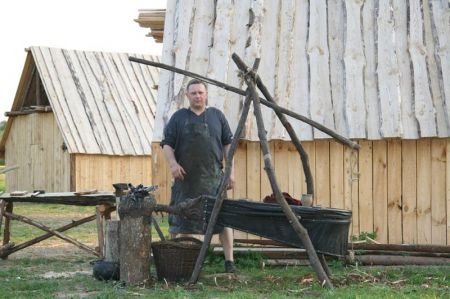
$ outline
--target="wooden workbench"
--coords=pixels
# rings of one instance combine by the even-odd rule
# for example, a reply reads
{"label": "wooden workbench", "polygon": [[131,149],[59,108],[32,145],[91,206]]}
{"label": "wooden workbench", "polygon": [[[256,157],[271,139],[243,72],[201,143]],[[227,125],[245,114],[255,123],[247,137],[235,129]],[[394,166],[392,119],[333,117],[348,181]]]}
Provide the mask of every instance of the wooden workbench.
{"label": "wooden workbench", "polygon": [[[0,258],[5,259],[12,253],[20,250],[49,238],[55,236],[84,250],[99,257],[103,257],[104,231],[104,219],[110,219],[111,212],[115,210],[116,196],[111,192],[98,192],[94,194],[82,195],[77,195],[73,192],[62,192],[58,193],[45,193],[34,196],[30,193],[20,196],[13,196],[9,193],[4,193],[0,195],[0,232],[4,217],[3,245],[0,249]],[[27,217],[22,215],[13,214],[14,203],[21,202],[47,204],[59,204],[81,206],[96,206],[96,214],[72,222],[64,226],[54,229]],[[93,220],[97,220],[97,226],[99,245],[96,250],[62,233],[67,230]],[[11,220],[15,220],[23,222],[43,230],[47,233],[45,234],[17,245],[10,243],[10,226]]]}

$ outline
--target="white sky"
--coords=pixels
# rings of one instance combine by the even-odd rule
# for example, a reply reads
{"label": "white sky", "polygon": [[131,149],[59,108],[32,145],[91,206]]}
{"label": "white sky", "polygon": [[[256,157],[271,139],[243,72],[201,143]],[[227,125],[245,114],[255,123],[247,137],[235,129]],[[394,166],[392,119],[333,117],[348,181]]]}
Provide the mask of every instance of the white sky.
{"label": "white sky", "polygon": [[138,18],[138,9],[165,8],[167,0],[28,0],[9,0],[0,2],[0,33],[1,37],[0,54],[0,121],[5,120],[4,113],[10,110],[12,105],[25,60],[26,55],[25,48],[32,46],[45,46],[72,49],[117,52],[132,52],[137,53],[160,54],[162,50],[162,44],[156,44],[151,37],[145,37],[150,29],[142,28],[133,20]]}

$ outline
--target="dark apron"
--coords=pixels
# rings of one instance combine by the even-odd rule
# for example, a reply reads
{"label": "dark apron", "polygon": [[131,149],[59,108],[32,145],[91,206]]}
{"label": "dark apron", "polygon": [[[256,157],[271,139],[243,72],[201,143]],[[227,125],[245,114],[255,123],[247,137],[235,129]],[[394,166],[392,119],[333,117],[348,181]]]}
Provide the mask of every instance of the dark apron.
{"label": "dark apron", "polygon": [[[206,109],[203,113],[203,123],[192,123],[189,117],[184,126],[179,147],[179,153],[178,162],[186,172],[183,180],[176,179],[172,187],[170,206],[184,201],[188,198],[194,198],[203,195],[215,195],[219,186],[222,175],[221,167],[216,158],[211,143],[211,138],[210,133],[206,119]],[[173,234],[203,234],[205,229],[203,221],[190,220],[170,213],[169,218],[169,232]],[[222,231],[223,227],[216,226],[214,232],[218,233]],[[202,215],[204,211],[199,211]]]}

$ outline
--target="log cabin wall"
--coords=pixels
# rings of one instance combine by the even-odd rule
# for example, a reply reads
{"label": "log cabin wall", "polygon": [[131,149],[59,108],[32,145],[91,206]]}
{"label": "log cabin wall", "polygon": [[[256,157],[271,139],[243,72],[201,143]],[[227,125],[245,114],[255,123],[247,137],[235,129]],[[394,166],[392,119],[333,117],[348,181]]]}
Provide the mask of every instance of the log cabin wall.
{"label": "log cabin wall", "polygon": [[[350,208],[354,212],[351,234],[376,231],[380,242],[401,243],[449,244],[450,206],[448,198],[450,192],[447,173],[449,169],[446,158],[450,128],[450,49],[449,4],[447,0],[414,0],[408,1],[381,0],[309,1],[305,0],[267,1],[262,0],[222,1],[168,0],[165,18],[162,62],[216,79],[237,87],[246,88],[230,56],[236,52],[250,66],[256,57],[261,57],[258,73],[278,104],[310,118],[347,137],[360,142],[362,147],[353,164],[349,150],[331,141],[328,136],[306,124],[292,120],[292,126],[308,151],[315,179],[317,205]],[[175,111],[188,105],[184,97],[185,85],[190,78],[161,70],[153,142],[153,182],[160,185],[159,199],[166,203],[170,194],[170,180],[158,142],[163,138],[163,128]],[[236,160],[237,172],[237,184],[232,196],[259,199],[270,193],[268,181],[261,173],[262,167],[255,122],[250,116]],[[305,188],[301,167],[291,167],[293,161],[299,160],[284,129],[271,110],[263,106],[263,116],[281,186],[298,198]],[[243,97],[209,86],[209,105],[222,110],[234,131],[242,108]]]}
{"label": "log cabin wall", "polygon": [[100,155],[78,154],[72,154],[72,178],[73,190],[86,190],[95,189],[105,191],[114,191],[112,183],[131,183],[134,185],[143,184],[148,187],[152,182],[151,174],[151,155],[143,156],[122,156]]}
{"label": "log cabin wall", "polygon": [[70,157],[66,147],[63,146],[64,143],[53,113],[34,113],[21,116],[15,116],[5,146],[5,158],[8,166],[18,166],[19,168],[6,173],[6,191],[24,190],[29,191],[38,189],[57,192],[60,191],[68,191],[70,188]]}
{"label": "log cabin wall", "polygon": [[[360,152],[354,152],[340,144],[333,141],[323,140],[302,143],[308,153],[315,184],[315,205],[352,210],[353,214],[350,235],[358,235],[363,232],[376,232],[378,242],[398,244],[404,243],[417,244],[450,244],[450,207],[449,203],[450,191],[450,163],[447,159],[447,153],[450,149],[450,139],[427,138],[418,140],[403,140],[397,139],[370,141],[362,140],[357,142],[362,146]],[[271,193],[270,185],[265,172],[259,142],[241,141],[235,156],[235,175],[236,185],[233,191],[228,193],[229,197],[236,199],[246,198],[257,202]],[[306,185],[299,155],[292,143],[284,141],[270,141],[270,147],[277,178],[282,191],[286,191],[296,198],[300,198],[302,193],[306,193]],[[172,179],[159,145],[154,143],[152,147],[153,157],[153,183],[161,187],[156,191],[158,203],[169,203]],[[238,232],[237,237],[247,237],[247,234]]]}

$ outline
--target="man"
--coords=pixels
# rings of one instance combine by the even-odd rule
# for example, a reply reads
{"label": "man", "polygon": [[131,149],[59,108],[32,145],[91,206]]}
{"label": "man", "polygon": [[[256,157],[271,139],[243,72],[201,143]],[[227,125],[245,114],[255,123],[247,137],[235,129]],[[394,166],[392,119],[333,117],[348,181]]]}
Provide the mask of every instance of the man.
{"label": "man", "polygon": [[[206,107],[208,94],[206,84],[199,80],[193,79],[187,83],[186,93],[189,103],[189,108],[183,108],[174,113],[164,130],[164,138],[161,143],[166,160],[170,167],[171,173],[174,179],[170,205],[174,205],[184,200],[202,195],[216,195],[222,176],[222,161],[228,152],[232,139],[232,134],[224,114],[218,109],[211,107]],[[171,214],[169,218],[169,232],[173,238],[178,234],[203,234],[203,222],[190,220]],[[219,238],[223,246],[225,258],[225,271],[231,273],[236,271],[233,259],[233,237],[231,228],[216,228],[215,233],[220,233]],[[234,184],[233,170],[228,185],[228,189],[232,188]]]}

